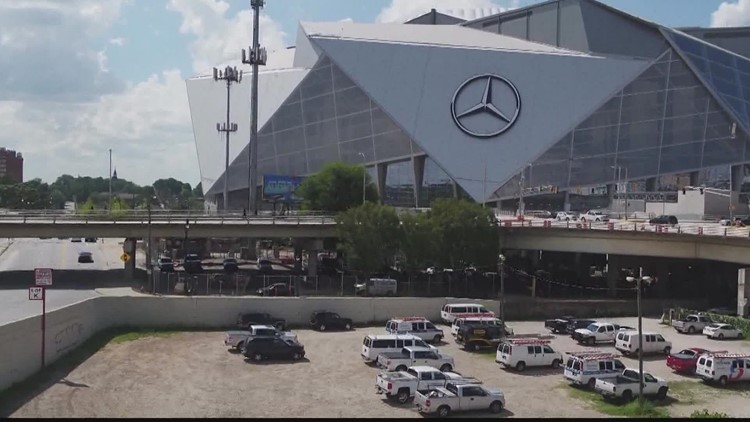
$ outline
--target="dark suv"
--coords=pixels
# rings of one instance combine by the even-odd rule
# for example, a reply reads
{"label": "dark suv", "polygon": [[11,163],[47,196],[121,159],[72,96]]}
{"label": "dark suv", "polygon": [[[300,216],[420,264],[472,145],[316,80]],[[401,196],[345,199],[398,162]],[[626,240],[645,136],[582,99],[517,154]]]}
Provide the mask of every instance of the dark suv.
{"label": "dark suv", "polygon": [[286,329],[286,320],[284,319],[276,318],[266,313],[247,313],[238,315],[237,326],[240,328],[245,329],[251,325],[271,325],[282,331]]}
{"label": "dark suv", "polygon": [[502,326],[497,325],[475,324],[468,323],[461,326],[456,336],[456,342],[467,350],[474,351],[478,351],[483,348],[496,348],[501,341],[509,334]]}
{"label": "dark suv", "polygon": [[310,321],[311,327],[320,331],[325,331],[329,329],[338,329],[351,330],[353,325],[351,318],[343,318],[337,313],[325,311],[314,311],[311,316]]}
{"label": "dark suv", "polygon": [[676,216],[670,215],[660,215],[660,216],[653,218],[649,220],[649,224],[670,225],[677,225],[678,223]]}
{"label": "dark suv", "polygon": [[243,352],[244,356],[253,360],[259,362],[265,359],[286,359],[299,360],[305,357],[305,353],[304,346],[301,344],[288,339],[284,339],[277,337],[258,337],[250,340],[246,343]]}

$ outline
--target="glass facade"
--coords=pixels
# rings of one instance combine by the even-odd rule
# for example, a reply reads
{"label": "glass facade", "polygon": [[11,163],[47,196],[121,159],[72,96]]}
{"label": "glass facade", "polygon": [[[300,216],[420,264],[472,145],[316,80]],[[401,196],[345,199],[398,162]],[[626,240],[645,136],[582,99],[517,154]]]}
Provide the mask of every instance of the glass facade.
{"label": "glass facade", "polygon": [[258,161],[261,174],[269,173],[294,176],[311,174],[318,171],[327,163],[339,160],[352,163],[365,163],[409,157],[413,154],[411,139],[360,89],[339,69],[323,56],[309,73],[259,132]]}
{"label": "glass facade", "polygon": [[412,160],[398,162],[387,164],[385,187],[385,192],[382,196],[385,203],[397,207],[415,207],[414,180],[414,170]]}
{"label": "glass facade", "polygon": [[439,198],[453,198],[455,192],[455,182],[448,176],[446,172],[441,169],[431,158],[427,157],[425,160],[422,187],[419,192],[419,207],[430,207],[433,201]]}
{"label": "glass facade", "polygon": [[[666,175],[696,171],[702,168],[736,163],[748,160],[750,151],[746,146],[748,138],[740,127],[732,128],[733,121],[675,51],[666,51],[645,71],[606,102],[589,117],[525,168],[524,186],[528,188],[553,185],[562,190],[578,191],[583,188],[617,182],[616,166],[627,168],[628,179],[633,180],[656,177],[658,181]],[[505,183],[494,195],[499,198],[516,197],[519,191],[520,174]],[[703,46],[709,51],[714,48]]]}

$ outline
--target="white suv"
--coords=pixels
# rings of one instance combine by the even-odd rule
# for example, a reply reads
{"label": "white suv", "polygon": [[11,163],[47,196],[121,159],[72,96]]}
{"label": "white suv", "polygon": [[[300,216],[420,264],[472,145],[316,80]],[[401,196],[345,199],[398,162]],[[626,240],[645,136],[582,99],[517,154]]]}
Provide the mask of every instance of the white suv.
{"label": "white suv", "polygon": [[589,222],[609,222],[609,216],[600,211],[593,210],[589,210],[584,214],[580,216],[580,221],[584,222],[588,221]]}
{"label": "white suv", "polygon": [[576,213],[570,212],[560,211],[562,212],[558,212],[555,218],[558,221],[578,221],[578,216]]}

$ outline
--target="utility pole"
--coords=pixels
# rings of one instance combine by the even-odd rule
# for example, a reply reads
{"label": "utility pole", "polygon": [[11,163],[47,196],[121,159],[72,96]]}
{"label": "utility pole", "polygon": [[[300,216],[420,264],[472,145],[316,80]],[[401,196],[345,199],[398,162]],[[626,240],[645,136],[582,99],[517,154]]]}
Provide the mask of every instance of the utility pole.
{"label": "utility pole", "polygon": [[641,301],[642,283],[645,282],[650,285],[654,280],[649,276],[643,276],[643,271],[642,267],[639,267],[639,275],[637,278],[632,276],[626,277],[626,280],[631,283],[635,282],[637,291],[637,302],[638,324],[638,350],[639,372],[639,394],[638,401],[642,406],[643,400],[643,387],[644,383],[643,372],[643,343],[642,320]]}
{"label": "utility pole", "polygon": [[232,82],[240,83],[242,79],[242,71],[238,71],[236,67],[227,66],[223,71],[213,67],[213,76],[215,81],[226,80],[227,90],[226,123],[216,123],[217,132],[226,132],[225,163],[224,185],[223,192],[223,209],[225,212],[229,210],[229,198],[228,185],[229,175],[228,171],[229,163],[229,144],[231,132],[236,132],[238,128],[237,124],[230,121],[230,92]]}
{"label": "utility pole", "polygon": [[501,298],[500,309],[500,318],[504,326],[505,324],[504,313],[505,297],[504,286],[504,282],[505,276],[504,271],[505,256],[501,253],[498,257],[498,272],[500,276],[500,294]]}
{"label": "utility pole", "polygon": [[249,184],[248,213],[258,214],[258,209],[256,188],[258,180],[257,169],[257,148],[258,130],[257,126],[258,114],[258,66],[265,66],[267,58],[267,53],[265,48],[261,48],[259,42],[259,17],[260,9],[265,5],[265,0],[251,0],[250,3],[254,13],[253,34],[253,46],[246,51],[242,49],[242,63],[252,65],[253,70],[251,90],[251,132],[248,153],[249,169],[248,180]]}
{"label": "utility pole", "polygon": [[109,208],[108,208],[111,214],[112,206],[112,150],[110,147],[109,152]]}

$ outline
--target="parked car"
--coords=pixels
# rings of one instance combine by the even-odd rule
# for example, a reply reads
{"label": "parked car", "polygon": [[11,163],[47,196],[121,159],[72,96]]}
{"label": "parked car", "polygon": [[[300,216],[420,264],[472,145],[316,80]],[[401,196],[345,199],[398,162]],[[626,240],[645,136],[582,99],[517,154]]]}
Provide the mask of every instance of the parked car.
{"label": "parked car", "polygon": [[730,382],[746,381],[750,380],[750,370],[746,369],[750,367],[750,354],[745,353],[741,354],[718,353],[716,354],[705,354],[699,356],[696,368],[696,374],[702,378],[707,383],[718,381],[720,386],[725,386]]}
{"label": "parked car", "polygon": [[273,272],[273,265],[271,261],[267,259],[262,258],[257,260],[257,269],[262,273],[269,273]]}
{"label": "parked car", "polygon": [[286,359],[299,360],[305,357],[305,350],[303,345],[292,340],[275,337],[258,337],[249,340],[245,345],[243,353],[245,357],[250,358],[255,361],[259,362],[265,359]]}
{"label": "parked car", "polygon": [[669,357],[671,351],[672,343],[664,339],[661,334],[649,332],[642,332],[643,344],[641,345],[639,341],[638,331],[633,331],[629,330],[625,331],[622,330],[616,333],[615,348],[624,355],[637,355],[640,348],[642,354],[653,353],[663,353]]}
{"label": "parked car", "polygon": [[443,331],[435,326],[432,322],[423,317],[398,317],[387,321],[385,328],[386,333],[391,334],[411,334],[416,336],[425,341],[431,342],[435,344],[440,342],[444,336]]}
{"label": "parked car", "polygon": [[336,329],[351,330],[353,326],[352,318],[343,318],[337,313],[325,311],[315,311],[311,314],[310,321],[310,325],[315,329],[321,331],[325,331],[329,329]]}
{"label": "parked car", "polygon": [[518,338],[516,339],[508,339],[499,344],[496,353],[495,361],[506,368],[514,368],[519,372],[523,371],[528,367],[539,367],[548,366],[554,368],[558,368],[562,362],[562,355],[550,346],[550,340],[527,338]]}
{"label": "parked car", "polygon": [[183,263],[183,267],[186,272],[191,274],[202,273],[203,269],[200,257],[196,254],[187,254],[184,259]]}
{"label": "parked car", "polygon": [[[684,349],[674,354],[670,354],[667,358],[666,365],[675,371],[680,373],[693,374],[695,373],[698,359],[700,355],[708,353],[710,352],[708,350],[700,348],[687,348],[689,349]],[[725,352],[715,352],[718,353],[727,353]]]}
{"label": "parked car", "polygon": [[225,273],[233,273],[237,272],[239,268],[237,258],[233,258],[229,257],[231,258],[225,258],[223,261],[223,268]]}
{"label": "parked car", "polygon": [[410,366],[424,365],[438,368],[444,372],[453,370],[454,366],[454,361],[452,357],[448,355],[444,355],[431,348],[415,347],[405,347],[399,352],[385,352],[378,355],[377,360],[378,367],[390,371],[406,370]]}
{"label": "parked car", "polygon": [[82,242],[82,238],[80,237],[72,237],[71,240],[71,242],[78,243]]}
{"label": "parked car", "polygon": [[287,331],[282,331],[272,326],[266,325],[251,325],[245,330],[235,330],[226,332],[224,342],[225,346],[229,346],[237,350],[242,350],[249,339],[259,337],[278,337],[296,341],[298,336],[295,333]]}
{"label": "parked car", "polygon": [[563,316],[556,319],[552,319],[546,320],[544,324],[545,328],[549,329],[553,333],[566,333],[567,331],[568,324],[576,319],[574,316]]}
{"label": "parked car", "polygon": [[162,272],[174,272],[174,264],[173,260],[169,257],[159,257],[156,263],[156,267]]}
{"label": "parked car", "polygon": [[481,385],[474,385],[470,384],[460,385],[456,385],[452,383],[448,383],[445,387],[438,387],[422,392],[417,392],[415,396],[415,403],[419,412],[427,414],[436,413],[441,417],[447,417],[452,411],[485,410],[489,409],[493,413],[500,413],[505,406],[505,397],[503,392],[498,389],[491,389]]}
{"label": "parked car", "polygon": [[597,379],[604,379],[613,378],[621,374],[625,367],[623,363],[618,359],[614,353],[593,351],[587,352],[578,352],[568,353],[568,358],[566,362],[563,374],[564,378],[576,385],[584,385],[593,389]]}
{"label": "parked car", "polygon": [[[504,326],[503,322],[498,318],[494,317],[466,317],[462,318],[455,318],[451,327],[451,335],[455,337],[457,335],[459,328],[465,324],[483,325],[498,326]],[[513,335],[513,330],[506,325],[505,328],[509,335]]]}
{"label": "parked car", "polygon": [[464,349],[472,351],[478,351],[484,348],[496,348],[498,344],[511,334],[506,331],[504,326],[500,326],[473,324],[464,324],[459,330],[456,337],[456,343],[463,347]]}
{"label": "parked car", "polygon": [[95,237],[85,237],[84,240],[85,242],[90,243],[95,243],[97,242],[97,238]]}
{"label": "parked car", "polygon": [[483,383],[475,378],[468,378],[454,372],[443,372],[435,368],[428,366],[416,366],[408,368],[406,371],[382,372],[376,375],[376,394],[385,394],[387,399],[394,399],[402,404],[406,403],[410,398],[413,398],[416,392],[425,390],[436,387],[443,387],[449,382],[456,385],[471,384],[479,384]]}
{"label": "parked car", "polygon": [[81,251],[83,252],[79,252],[78,259],[78,263],[93,263],[94,261],[91,252],[85,251]]}
{"label": "parked car", "polygon": [[357,283],[354,285],[355,291],[355,295],[370,296],[395,296],[397,292],[397,287],[398,285],[397,280],[390,278],[372,278],[362,283]]}
{"label": "parked car", "polygon": [[706,325],[713,323],[713,321],[708,317],[702,314],[692,314],[687,316],[681,320],[673,321],[672,325],[677,332],[684,333],[692,334],[696,332],[702,332]]}
{"label": "parked car", "polygon": [[580,216],[580,222],[609,222],[609,216],[601,211],[597,210],[590,210]]}
{"label": "parked car", "polygon": [[405,347],[419,347],[431,349],[437,351],[437,347],[430,345],[414,335],[408,334],[395,335],[387,334],[376,335],[370,334],[364,337],[361,352],[362,359],[367,363],[376,362],[379,354],[387,352],[399,352]]}
{"label": "parked car", "polygon": [[726,338],[733,338],[738,339],[742,338],[743,334],[741,330],[729,324],[723,323],[714,323],[707,326],[703,329],[703,334],[712,339],[717,339],[722,340]]}
{"label": "parked car", "polygon": [[670,215],[660,215],[649,220],[649,224],[656,225],[667,225],[674,226],[678,224],[678,220],[676,216]]}
{"label": "parked car", "polygon": [[596,320],[588,319],[573,319],[568,323],[566,328],[566,332],[570,334],[572,338],[575,338],[575,330],[582,328],[585,328],[592,324],[596,322]]}
{"label": "parked car", "polygon": [[270,325],[280,330],[285,330],[286,326],[286,320],[284,319],[276,318],[267,313],[247,313],[238,315],[237,324],[237,328],[246,329],[253,325]]}
{"label": "parked car", "polygon": [[569,212],[563,211],[561,211],[556,214],[555,220],[560,221],[578,221],[579,217],[577,213],[568,211]]}
{"label": "parked car", "polygon": [[255,292],[261,296],[295,296],[295,290],[293,286],[290,286],[285,283],[275,283],[273,284],[259,289]]}
{"label": "parked car", "polygon": [[441,320],[451,326],[455,318],[478,317],[495,317],[494,312],[488,310],[485,306],[475,303],[453,303],[444,305],[441,311]]}
{"label": "parked car", "polygon": [[[639,371],[636,369],[627,368],[619,376],[609,379],[597,379],[594,389],[606,399],[620,398],[627,403],[640,394],[639,383]],[[666,398],[668,391],[668,385],[667,381],[661,378],[656,377],[644,371],[642,380],[644,396],[655,396],[660,399]]]}

